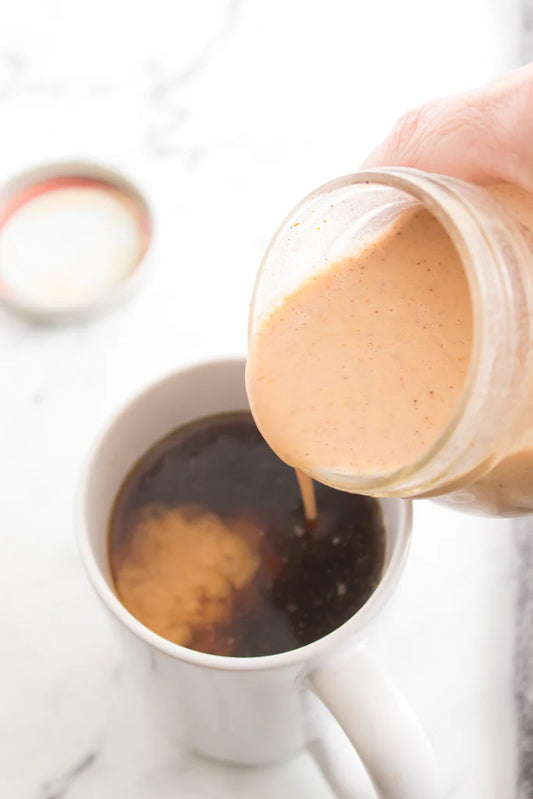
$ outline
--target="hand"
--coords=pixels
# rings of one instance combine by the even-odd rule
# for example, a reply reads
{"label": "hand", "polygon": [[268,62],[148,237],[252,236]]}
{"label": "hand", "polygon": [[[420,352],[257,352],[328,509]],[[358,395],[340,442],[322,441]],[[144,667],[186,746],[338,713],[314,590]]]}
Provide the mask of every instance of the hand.
{"label": "hand", "polygon": [[375,149],[362,164],[363,169],[381,166],[407,166],[437,173],[446,174],[480,183],[511,182],[533,192],[533,62],[482,88],[447,98],[434,100],[410,111],[402,117],[384,142]]}

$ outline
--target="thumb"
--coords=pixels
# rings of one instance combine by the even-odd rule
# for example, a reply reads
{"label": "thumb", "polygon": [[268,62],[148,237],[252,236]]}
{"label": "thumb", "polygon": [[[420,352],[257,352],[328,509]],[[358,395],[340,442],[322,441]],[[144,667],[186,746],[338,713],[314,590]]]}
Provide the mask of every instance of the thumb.
{"label": "thumb", "polygon": [[533,192],[533,67],[532,63],[483,88],[447,98],[438,99],[411,110],[401,118],[387,138],[363,162],[363,169],[378,166],[406,166],[458,177],[480,183],[504,181],[515,183]]}

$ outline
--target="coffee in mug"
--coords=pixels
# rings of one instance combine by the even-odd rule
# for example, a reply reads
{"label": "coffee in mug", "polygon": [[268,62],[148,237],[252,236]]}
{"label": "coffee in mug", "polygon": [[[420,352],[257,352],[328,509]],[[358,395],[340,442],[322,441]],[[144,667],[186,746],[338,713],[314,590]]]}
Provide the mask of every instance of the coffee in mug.
{"label": "coffee in mug", "polygon": [[248,412],[218,414],[194,421],[164,437],[142,456],[125,480],[114,505],[109,529],[109,555],[111,571],[119,598],[134,617],[167,640],[206,653],[238,657],[256,657],[289,651],[317,640],[341,626],[360,609],[379,584],[384,566],[385,532],[379,503],[373,498],[344,493],[322,485],[316,485],[317,518],[312,521],[306,520],[295,472],[271,452]]}

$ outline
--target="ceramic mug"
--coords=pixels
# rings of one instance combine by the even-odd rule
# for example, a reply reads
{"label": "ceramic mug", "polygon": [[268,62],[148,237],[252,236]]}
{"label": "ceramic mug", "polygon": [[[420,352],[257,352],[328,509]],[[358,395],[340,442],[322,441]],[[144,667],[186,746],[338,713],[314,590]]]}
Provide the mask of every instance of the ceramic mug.
{"label": "ceramic mug", "polygon": [[240,658],[205,654],[171,643],[148,629],[127,611],[114,592],[107,556],[108,521],[117,492],[132,466],[156,441],[192,420],[223,412],[248,409],[242,360],[224,360],[191,366],[166,377],[137,395],[114,417],[92,451],[81,482],[76,513],[80,552],[92,585],[115,621],[125,643],[127,665],[138,672],[139,685],[162,726],[190,749],[208,757],[232,763],[263,764],[288,758],[321,735],[325,704],[347,734],[365,766],[381,799],[434,799],[438,794],[433,755],[419,721],[364,645],[370,629],[393,593],[408,550],[411,526],[411,503],[391,498],[380,501],[386,529],[386,554],[382,580],[364,606],[342,626],[315,642],[285,653],[259,657]]}

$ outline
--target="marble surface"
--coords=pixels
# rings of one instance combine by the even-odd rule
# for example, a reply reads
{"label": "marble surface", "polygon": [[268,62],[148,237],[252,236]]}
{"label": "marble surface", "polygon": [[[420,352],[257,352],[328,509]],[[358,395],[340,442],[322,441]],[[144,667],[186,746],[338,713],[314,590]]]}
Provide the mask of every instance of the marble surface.
{"label": "marble surface", "polygon": [[[146,719],[122,654],[81,569],[74,541],[73,508],[78,471],[91,441],[108,416],[139,387],[184,363],[245,351],[247,307],[256,269],[266,244],[283,215],[307,192],[328,179],[352,171],[403,110],[425,98],[479,83],[514,65],[520,6],[507,0],[452,0],[437,4],[423,0],[313,3],[272,1],[114,0],[12,0],[0,9],[0,181],[31,163],[82,156],[121,168],[145,189],[153,206],[157,226],[152,277],[130,304],[94,322],[58,328],[35,327],[4,311],[0,312],[1,387],[0,464],[2,527],[0,630],[0,798],[5,799],[166,799],[172,797],[211,799],[302,797],[325,799],[334,795],[311,752],[269,770],[243,770],[205,762],[173,748]],[[413,546],[396,605],[376,638],[374,647],[424,723],[438,757],[445,799],[510,799],[515,796],[517,752],[513,676],[515,560],[510,523],[462,516],[430,503],[417,504]],[[347,795],[361,799],[374,796],[340,736],[337,750],[353,783]]]}
{"label": "marble surface", "polygon": [[533,686],[532,682],[533,668],[533,639],[531,632],[533,621],[533,548],[532,521],[530,516],[517,521],[514,531],[518,561],[516,585],[517,590],[515,628],[516,632],[514,652],[515,696],[517,744],[518,784],[517,799],[529,799],[533,794]]}

